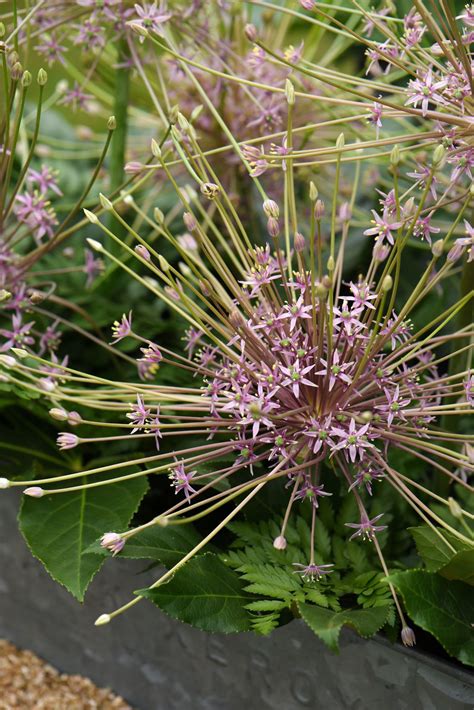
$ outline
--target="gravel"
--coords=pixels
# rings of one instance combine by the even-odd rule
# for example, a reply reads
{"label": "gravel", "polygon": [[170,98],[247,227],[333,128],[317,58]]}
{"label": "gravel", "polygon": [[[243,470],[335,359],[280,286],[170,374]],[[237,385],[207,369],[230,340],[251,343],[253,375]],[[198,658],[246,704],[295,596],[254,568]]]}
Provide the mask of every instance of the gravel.
{"label": "gravel", "polygon": [[88,679],[78,675],[70,675],[62,674],[29,651],[17,649],[7,641],[0,639],[0,710],[132,710],[130,705],[107,689],[98,688]]}

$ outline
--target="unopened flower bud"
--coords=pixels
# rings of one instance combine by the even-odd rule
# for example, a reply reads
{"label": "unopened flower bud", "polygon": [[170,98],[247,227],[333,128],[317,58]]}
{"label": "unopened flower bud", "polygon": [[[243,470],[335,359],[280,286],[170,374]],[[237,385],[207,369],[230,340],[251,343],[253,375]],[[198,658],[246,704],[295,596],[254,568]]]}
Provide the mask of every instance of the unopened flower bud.
{"label": "unopened flower bud", "polygon": [[460,520],[463,516],[463,512],[461,507],[457,501],[453,498],[452,497],[448,497],[448,502],[449,510],[452,516]]}
{"label": "unopened flower bud", "polygon": [[12,347],[11,350],[15,355],[21,359],[25,359],[28,355],[28,351],[23,348],[20,348]]}
{"label": "unopened flower bud", "polygon": [[397,166],[400,162],[400,150],[398,145],[395,145],[392,150],[390,156],[390,161],[393,166]]}
{"label": "unopened flower bud", "polygon": [[177,122],[179,110],[179,105],[175,105],[171,107],[169,115],[169,121],[171,125],[175,124]]}
{"label": "unopened flower bud", "polygon": [[403,207],[403,213],[405,217],[410,217],[414,215],[416,209],[415,205],[415,201],[413,197],[410,197],[407,201]]}
{"label": "unopened flower bud", "polygon": [[110,132],[111,131],[115,130],[117,125],[115,116],[113,115],[109,117],[107,121],[107,128]]}
{"label": "unopened flower bud", "polygon": [[204,108],[202,104],[200,104],[193,109],[190,115],[190,120],[193,124],[198,119]]}
{"label": "unopened flower bud", "polygon": [[273,200],[269,199],[264,201],[263,206],[263,210],[267,218],[273,217],[278,220],[280,212],[278,204]]}
{"label": "unopened flower bud", "polygon": [[335,265],[335,261],[333,256],[332,255],[328,258],[327,265],[327,269],[329,273],[332,273],[334,271]]}
{"label": "unopened flower bud", "polygon": [[317,200],[318,196],[318,190],[316,186],[313,181],[311,181],[309,187],[309,196],[311,201],[314,202]]}
{"label": "unopened flower bud", "polygon": [[271,217],[270,216],[267,222],[267,228],[269,235],[275,238],[279,235],[279,226],[278,219]]}
{"label": "unopened flower bud", "polygon": [[183,215],[183,221],[185,225],[187,230],[190,232],[192,232],[197,229],[198,224],[194,216],[191,212],[185,212]]}
{"label": "unopened flower bud", "polygon": [[384,278],[381,285],[381,291],[382,293],[386,293],[390,291],[392,289],[393,285],[393,279],[388,273]]}
{"label": "unopened flower bud", "polygon": [[178,112],[178,123],[180,128],[183,133],[188,133],[191,127],[189,122],[185,116],[180,112]]}
{"label": "unopened flower bud", "polygon": [[206,198],[210,200],[214,200],[218,195],[221,189],[216,184],[209,182],[200,184],[200,191]]}
{"label": "unopened flower bud", "polygon": [[344,202],[341,206],[339,212],[339,217],[342,222],[348,222],[351,220],[352,214],[351,210],[350,205],[348,202]]}
{"label": "unopened flower bud", "polygon": [[58,434],[57,440],[57,444],[60,450],[67,450],[75,447],[81,442],[78,436],[69,432],[62,432]]}
{"label": "unopened flower bud", "polygon": [[152,521],[156,524],[161,527],[167,527],[169,523],[169,518],[166,516],[158,516]]}
{"label": "unopened flower bud", "polygon": [[76,411],[70,411],[68,414],[68,419],[67,417],[68,424],[72,426],[76,426],[80,425],[83,421],[83,420],[80,414]]}
{"label": "unopened flower bud", "polygon": [[324,275],[322,281],[322,285],[328,290],[332,288],[332,278],[328,275]]}
{"label": "unopened flower bud", "polygon": [[295,92],[293,84],[290,79],[286,79],[285,86],[285,94],[287,102],[289,106],[293,106],[295,103]]}
{"label": "unopened flower bud", "polygon": [[299,232],[296,232],[296,233],[294,237],[294,244],[295,250],[297,253],[302,252],[305,248],[305,239],[303,235]]}
{"label": "unopened flower bud", "polygon": [[54,419],[60,421],[67,421],[68,417],[68,412],[62,408],[53,408],[49,410],[49,415]]}
{"label": "unopened flower bud", "polygon": [[144,245],[140,244],[135,246],[135,252],[144,259],[148,261],[152,260],[151,259],[150,253]]}
{"label": "unopened flower bud", "polygon": [[0,489],[4,490],[10,487],[10,481],[6,478],[2,478],[4,477],[0,478]]}
{"label": "unopened flower bud", "polygon": [[17,364],[17,362],[14,357],[11,356],[6,354],[0,354],[0,365],[3,365],[4,367],[11,368],[15,367]]}
{"label": "unopened flower bud", "polygon": [[160,208],[156,207],[155,206],[153,213],[154,218],[157,223],[161,224],[163,223],[165,218],[164,214]]}
{"label": "unopened flower bud", "polygon": [[3,37],[5,35],[6,31],[6,30],[5,26],[3,22],[0,22],[0,37]]}
{"label": "unopened flower bud", "polygon": [[199,286],[202,293],[206,298],[210,297],[212,292],[210,288],[210,286],[208,282],[203,280],[199,280]]}
{"label": "unopened flower bud", "polygon": [[151,139],[151,150],[152,154],[155,158],[159,159],[161,158],[162,152],[160,147],[158,143],[155,139]]}
{"label": "unopened flower bud", "polygon": [[315,204],[314,209],[314,213],[316,220],[321,219],[324,214],[325,208],[324,202],[322,200],[318,199]]}
{"label": "unopened flower bud", "polygon": [[11,296],[12,298],[12,293],[9,291],[5,289],[0,289],[0,303],[3,302],[10,300]]}
{"label": "unopened flower bud", "polygon": [[336,141],[336,147],[339,151],[340,150],[345,146],[345,138],[344,133],[340,133]]}
{"label": "unopened flower bud", "polygon": [[111,621],[111,619],[110,615],[106,614],[102,614],[97,618],[95,622],[94,621],[95,626],[99,626],[107,624]]}
{"label": "unopened flower bud", "polygon": [[26,88],[26,87],[30,86],[32,81],[32,77],[31,73],[27,70],[25,70],[22,76],[22,81],[21,79],[22,86]]}
{"label": "unopened flower bud", "polygon": [[101,243],[96,240],[90,238],[86,238],[86,240],[90,247],[96,251],[101,252],[103,251],[103,247]]}
{"label": "unopened flower bud", "polygon": [[161,255],[158,256],[159,264],[159,265],[161,269],[164,273],[168,273],[170,270],[170,265],[166,259]]}
{"label": "unopened flower bud", "polygon": [[142,163],[136,161],[132,161],[127,163],[126,163],[124,167],[124,172],[127,174],[135,174],[139,173],[143,170],[144,166]]}
{"label": "unopened flower bud", "polygon": [[441,239],[434,242],[431,249],[432,253],[435,258],[439,258],[443,253],[444,249],[444,241],[445,240]]}
{"label": "unopened flower bud", "polygon": [[146,38],[149,34],[148,30],[144,26],[137,22],[128,22],[127,24],[133,32],[140,36],[142,38]]}
{"label": "unopened flower bud", "polygon": [[285,537],[281,535],[280,535],[275,538],[273,542],[273,546],[276,550],[280,550],[281,551],[286,549],[287,545],[287,541]]}
{"label": "unopened flower bud", "polygon": [[328,293],[328,289],[326,288],[322,282],[317,281],[315,284],[315,294],[317,298],[321,299],[325,299]]}
{"label": "unopened flower bud", "polygon": [[416,639],[414,631],[408,626],[403,626],[401,633],[401,638],[404,645],[408,647],[412,647],[416,645]]}
{"label": "unopened flower bud", "polygon": [[18,81],[22,76],[23,72],[23,68],[20,62],[15,62],[12,67],[11,70],[11,78],[14,80]]}
{"label": "unopened flower bud", "polygon": [[372,421],[373,417],[373,412],[370,411],[370,410],[366,410],[361,413],[361,417],[365,423]]}
{"label": "unopened flower bud", "polygon": [[83,210],[84,214],[89,221],[93,224],[98,224],[99,220],[96,214],[93,212],[85,208],[83,208]]}
{"label": "unopened flower bud", "polygon": [[433,155],[433,165],[437,167],[441,166],[442,162],[443,163],[446,152],[445,147],[441,144],[435,148]]}
{"label": "unopened flower bud", "polygon": [[100,203],[103,209],[109,211],[113,210],[113,205],[111,201],[104,195],[101,193],[99,193],[99,197]]}
{"label": "unopened flower bud", "polygon": [[316,5],[316,4],[315,0],[300,0],[300,4],[303,9],[310,11],[314,9]]}
{"label": "unopened flower bud", "polygon": [[249,23],[245,25],[245,27],[244,31],[247,38],[250,42],[254,42],[257,38],[257,31],[255,25]]}
{"label": "unopened flower bud", "polygon": [[376,262],[384,262],[390,252],[390,247],[386,244],[378,240],[373,247],[373,256]]}
{"label": "unopened flower bud", "polygon": [[24,494],[30,496],[30,497],[39,498],[43,497],[44,493],[43,489],[37,486],[32,486],[34,487],[29,487],[23,491]]}

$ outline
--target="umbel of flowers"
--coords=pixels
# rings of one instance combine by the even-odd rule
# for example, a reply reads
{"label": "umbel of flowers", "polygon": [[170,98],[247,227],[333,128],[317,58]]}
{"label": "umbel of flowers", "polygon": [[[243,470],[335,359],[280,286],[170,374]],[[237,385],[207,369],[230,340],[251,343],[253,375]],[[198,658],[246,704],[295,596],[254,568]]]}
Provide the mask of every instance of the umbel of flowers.
{"label": "umbel of flowers", "polygon": [[[64,432],[57,439],[61,450],[92,442],[103,448],[110,441],[140,437],[150,454],[62,476],[31,481],[2,481],[2,487],[21,486],[27,496],[38,498],[97,487],[152,474],[163,474],[177,493],[176,502],[139,527],[105,532],[101,544],[117,555],[134,535],[148,527],[189,523],[232,502],[236,504],[194,548],[155,582],[154,587],[164,584],[247,506],[273,480],[287,489],[287,506],[273,547],[285,550],[288,520],[301,501],[311,501],[312,537],[309,559],[295,571],[314,583],[334,571],[334,564],[318,564],[314,533],[321,498],[328,496],[328,477],[337,477],[356,502],[360,516],[346,521],[349,539],[365,540],[374,546],[385,574],[389,572],[376,535],[385,528],[383,515],[371,515],[370,498],[375,485],[391,486],[451,548],[443,529],[470,545],[472,540],[452,527],[429,506],[432,501],[449,506],[450,502],[389,462],[392,449],[410,452],[449,480],[467,486],[461,474],[474,469],[467,447],[468,437],[441,423],[473,413],[473,379],[471,368],[473,324],[453,331],[452,325],[474,295],[471,290],[418,329],[409,317],[464,261],[472,259],[471,226],[462,220],[473,198],[471,186],[455,185],[461,204],[448,229],[428,248],[428,259],[416,285],[405,301],[397,299],[406,248],[416,238],[420,220],[441,216],[450,196],[434,197],[430,188],[444,170],[444,147],[433,151],[422,191],[401,190],[399,149],[391,153],[392,190],[382,198],[382,216],[375,215],[375,226],[366,226],[363,238],[374,242],[369,267],[353,281],[344,281],[345,253],[358,186],[355,182],[351,204],[338,203],[345,140],[341,134],[334,148],[335,173],[331,205],[324,205],[313,182],[308,185],[309,222],[297,213],[294,195],[294,173],[291,156],[285,160],[283,205],[269,198],[256,177],[268,234],[250,234],[195,139],[184,115],[171,133],[178,152],[199,186],[200,198],[176,182],[155,141],[151,150],[181,200],[188,239],[177,239],[159,210],[154,213],[154,227],[174,248],[182,261],[175,267],[124,220],[107,197],[101,195],[101,207],[115,216],[136,246],[118,236],[93,212],[85,211],[88,220],[109,239],[119,242],[127,259],[122,259],[95,239],[88,239],[91,248],[117,264],[164,302],[187,324],[184,353],[175,352],[134,332],[131,311],[113,327],[114,343],[127,338],[137,341],[140,382],[114,381],[63,367],[52,400],[51,416],[66,422],[74,405],[76,433]],[[6,378],[33,390],[43,361],[22,348],[2,358]],[[193,373],[193,386],[162,386],[152,381],[163,362]],[[389,584],[402,622],[402,640],[409,645],[415,643],[394,588]],[[138,602],[137,598],[118,609],[101,615],[96,623],[103,624]],[[453,373],[447,371],[448,350],[460,356],[463,366]],[[164,438],[178,434],[182,443],[171,451],[160,451]],[[98,437],[80,437],[81,424],[101,427]],[[291,83],[286,91],[290,114],[295,100]],[[112,415],[106,424],[97,414],[106,408]],[[200,444],[188,445],[186,437],[200,437]],[[126,471],[139,463],[141,471]],[[102,436],[104,425],[112,435]],[[208,472],[198,472],[204,462]]]}

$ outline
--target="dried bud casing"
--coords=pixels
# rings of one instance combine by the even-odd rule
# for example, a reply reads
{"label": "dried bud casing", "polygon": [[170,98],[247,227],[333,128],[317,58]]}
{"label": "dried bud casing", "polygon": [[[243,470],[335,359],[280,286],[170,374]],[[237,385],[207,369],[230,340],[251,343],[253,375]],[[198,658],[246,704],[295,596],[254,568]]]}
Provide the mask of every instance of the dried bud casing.
{"label": "dried bud casing", "polygon": [[200,187],[201,192],[207,199],[212,200],[216,199],[219,194],[220,190],[219,186],[210,182],[202,183]]}

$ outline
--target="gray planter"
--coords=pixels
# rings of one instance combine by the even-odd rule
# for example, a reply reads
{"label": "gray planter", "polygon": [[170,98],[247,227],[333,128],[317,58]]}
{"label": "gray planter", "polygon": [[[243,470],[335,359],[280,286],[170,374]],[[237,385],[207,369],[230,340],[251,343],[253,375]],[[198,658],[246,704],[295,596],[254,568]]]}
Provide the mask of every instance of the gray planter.
{"label": "gray planter", "polygon": [[260,638],[250,634],[231,636],[209,635],[171,620],[146,601],[105,627],[97,628],[92,625],[98,614],[111,609],[127,600],[132,590],[146,585],[154,575],[140,572],[144,564],[117,559],[109,561],[92,584],[85,605],[80,605],[63,589],[51,580],[38,561],[33,559],[17,530],[16,513],[18,499],[11,491],[0,496],[0,636],[32,650],[65,672],[86,674],[101,686],[110,686],[139,710],[291,710],[327,708],[331,710],[401,710],[412,708],[427,710],[468,710],[474,706],[474,681],[472,676],[458,667],[378,639],[366,642],[349,632],[343,634],[340,656],[331,655],[303,623],[295,622],[277,630],[270,638]]}

